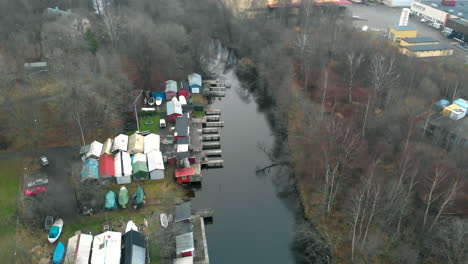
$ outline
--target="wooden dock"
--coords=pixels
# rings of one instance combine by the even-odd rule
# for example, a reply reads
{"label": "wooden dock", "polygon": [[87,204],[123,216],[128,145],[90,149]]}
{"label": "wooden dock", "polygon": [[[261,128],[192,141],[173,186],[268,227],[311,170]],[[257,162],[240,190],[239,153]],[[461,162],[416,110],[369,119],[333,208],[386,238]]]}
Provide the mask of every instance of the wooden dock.
{"label": "wooden dock", "polygon": [[220,139],[220,135],[218,134],[203,134],[202,137],[202,141],[219,141]]}
{"label": "wooden dock", "polygon": [[205,122],[204,125],[206,127],[224,127],[224,121],[220,121],[216,122]]}
{"label": "wooden dock", "polygon": [[219,129],[216,127],[208,127],[206,128],[202,128],[202,129],[201,133],[206,134],[215,134],[219,133]]}
{"label": "wooden dock", "polygon": [[209,157],[217,157],[222,156],[222,150],[220,149],[208,149],[210,150],[205,150],[203,151],[206,156]]}
{"label": "wooden dock", "polygon": [[221,120],[221,116],[219,115],[207,115],[206,118],[207,122],[219,121]]}
{"label": "wooden dock", "polygon": [[211,141],[207,142],[202,142],[202,148],[205,149],[219,149],[221,147],[221,143],[218,141]]}
{"label": "wooden dock", "polygon": [[205,114],[208,115],[221,115],[221,110],[219,109],[205,109]]}
{"label": "wooden dock", "polygon": [[206,160],[201,163],[204,167],[209,168],[223,168],[224,166],[224,161],[222,160]]}

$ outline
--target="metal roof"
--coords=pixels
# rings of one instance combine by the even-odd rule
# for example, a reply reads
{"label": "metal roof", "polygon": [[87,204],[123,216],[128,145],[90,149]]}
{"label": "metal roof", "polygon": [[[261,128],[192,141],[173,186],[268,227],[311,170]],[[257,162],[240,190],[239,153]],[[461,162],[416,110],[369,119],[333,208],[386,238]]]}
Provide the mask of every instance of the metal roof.
{"label": "metal roof", "polygon": [[414,52],[421,51],[430,51],[443,50],[447,50],[452,49],[450,46],[442,44],[431,44],[427,45],[422,45],[406,46],[402,47]]}
{"label": "metal roof", "polygon": [[177,222],[186,220],[191,218],[191,203],[189,202],[178,205],[176,205],[175,210],[174,222]]}
{"label": "metal roof", "polygon": [[69,239],[66,252],[66,256],[64,262],[66,264],[88,264],[92,246],[93,236],[88,234],[83,234],[79,233]]}
{"label": "metal roof", "polygon": [[123,241],[122,246],[123,244],[122,254],[123,264],[141,263],[145,263],[146,254],[145,243],[145,239],[143,234],[134,230],[131,230],[123,235]]}
{"label": "metal roof", "polygon": [[399,31],[406,31],[417,30],[416,27],[412,26],[393,26],[390,28],[392,28]]}
{"label": "metal roof", "polygon": [[94,237],[92,251],[91,260],[91,264],[100,264],[104,263],[109,264],[120,264],[121,250],[121,240],[122,236],[120,232],[115,232],[109,231],[98,235]]}
{"label": "metal roof", "polygon": [[166,92],[170,91],[177,92],[177,82],[172,80],[170,80],[166,81],[165,93]]}
{"label": "metal roof", "polygon": [[435,42],[439,42],[439,41],[433,38],[429,37],[417,37],[415,38],[402,38],[401,40],[405,41],[409,43],[420,43]]}
{"label": "metal roof", "polygon": [[185,137],[189,135],[189,129],[190,119],[188,114],[187,113],[182,116],[177,118],[176,121],[175,130],[177,134],[176,136],[181,137]]}
{"label": "metal roof", "polygon": [[167,110],[167,115],[178,114],[182,114],[182,106],[180,102],[174,96],[173,100],[169,101],[166,106]]}
{"label": "metal roof", "polygon": [[177,236],[176,237],[176,254],[184,253],[185,252],[194,251],[194,245],[193,232],[188,233]]}

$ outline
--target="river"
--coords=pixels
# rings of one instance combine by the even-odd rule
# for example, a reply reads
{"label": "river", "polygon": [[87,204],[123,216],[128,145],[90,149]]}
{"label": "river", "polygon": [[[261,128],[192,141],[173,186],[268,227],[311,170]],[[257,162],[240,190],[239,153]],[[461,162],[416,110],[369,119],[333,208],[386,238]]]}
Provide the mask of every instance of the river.
{"label": "river", "polygon": [[219,68],[216,75],[227,80],[232,86],[227,92],[226,98],[214,101],[212,107],[222,109],[222,119],[226,125],[221,132],[221,141],[225,168],[219,169],[203,170],[202,188],[195,193],[193,204],[195,208],[211,208],[215,209],[214,223],[206,226],[209,250],[210,262],[227,264],[232,263],[281,263],[286,264],[295,262],[292,248],[295,226],[295,213],[278,194],[278,189],[269,175],[263,176],[256,175],[256,169],[269,164],[269,160],[263,152],[258,148],[258,144],[263,144],[267,147],[272,147],[274,140],[271,129],[265,114],[259,111],[258,105],[253,97],[242,87],[233,70],[223,71]]}

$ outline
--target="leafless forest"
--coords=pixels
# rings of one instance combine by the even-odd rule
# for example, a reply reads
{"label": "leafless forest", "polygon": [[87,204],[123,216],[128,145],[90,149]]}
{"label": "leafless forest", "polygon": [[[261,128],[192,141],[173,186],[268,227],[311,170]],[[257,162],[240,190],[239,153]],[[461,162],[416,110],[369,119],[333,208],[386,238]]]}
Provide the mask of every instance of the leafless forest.
{"label": "leafless forest", "polygon": [[[165,79],[182,77],[193,71],[201,72],[209,40],[218,39],[237,53],[239,61],[237,72],[252,88],[258,96],[274,98],[279,137],[289,143],[285,161],[295,172],[297,187],[307,219],[317,228],[318,233],[302,226],[297,235],[304,263],[319,263],[318,248],[327,247],[331,253],[328,260],[333,263],[466,263],[468,256],[468,169],[464,147],[446,145],[442,138],[424,136],[425,116],[436,100],[444,98],[451,100],[466,95],[467,71],[455,58],[418,60],[403,56],[383,39],[355,30],[345,10],[323,6],[303,5],[298,16],[292,17],[290,8],[281,8],[272,14],[255,17],[233,15],[231,11],[235,4],[212,0],[148,0],[134,1],[122,0],[104,1],[104,7],[97,8],[88,0],[52,1],[0,0],[0,108],[0,149],[9,150],[81,143],[80,125],[85,128],[85,140],[110,135],[120,131],[129,106],[140,89],[155,90]],[[24,69],[24,63],[47,61],[47,72]]]}

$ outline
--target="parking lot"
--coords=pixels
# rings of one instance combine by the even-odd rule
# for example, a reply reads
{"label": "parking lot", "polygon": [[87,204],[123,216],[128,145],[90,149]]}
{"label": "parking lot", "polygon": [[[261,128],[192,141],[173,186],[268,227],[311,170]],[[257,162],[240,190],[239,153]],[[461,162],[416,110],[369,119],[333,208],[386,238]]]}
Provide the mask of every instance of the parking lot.
{"label": "parking lot", "polygon": [[[402,8],[392,8],[384,5],[376,4],[363,5],[361,4],[354,4],[347,7],[351,14],[356,17],[354,24],[356,27],[361,28],[366,25],[369,27],[369,31],[373,31],[383,36],[387,36],[388,27],[391,26],[398,25],[399,20]],[[458,44],[458,42],[447,38],[441,33],[442,29],[436,29],[431,27],[424,23],[420,23],[420,18],[416,16],[410,16],[408,25],[417,27],[418,36],[424,36],[431,37],[440,41],[439,43],[451,45]],[[467,52],[455,47],[455,56],[463,56],[467,59],[468,53]]]}

